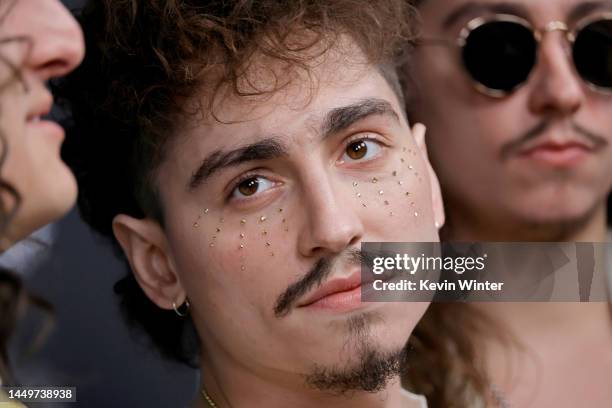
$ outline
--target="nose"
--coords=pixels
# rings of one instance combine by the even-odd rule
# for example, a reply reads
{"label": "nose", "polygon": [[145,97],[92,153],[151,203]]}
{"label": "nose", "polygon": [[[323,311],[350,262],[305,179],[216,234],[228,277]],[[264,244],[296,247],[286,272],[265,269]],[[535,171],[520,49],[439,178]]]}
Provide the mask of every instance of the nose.
{"label": "nose", "polygon": [[301,255],[309,257],[341,253],[344,250],[359,243],[363,236],[363,227],[360,217],[349,202],[345,202],[347,192],[342,194],[341,187],[335,190],[327,175],[315,176],[311,174],[312,183],[305,183],[314,187],[307,190],[302,208],[306,213],[306,221],[300,232],[298,239],[298,244]]}
{"label": "nose", "polygon": [[538,62],[535,71],[529,97],[529,108],[535,115],[570,116],[577,112],[584,102],[585,97],[584,86],[573,65],[569,44],[562,33],[556,32],[545,36],[541,43]]}
{"label": "nose", "polygon": [[66,8],[57,0],[24,0],[21,8],[19,2],[9,17],[17,24],[16,29],[32,40],[32,48],[26,63],[26,68],[42,81],[67,74],[79,65],[84,56],[84,43],[82,31],[78,23]]}

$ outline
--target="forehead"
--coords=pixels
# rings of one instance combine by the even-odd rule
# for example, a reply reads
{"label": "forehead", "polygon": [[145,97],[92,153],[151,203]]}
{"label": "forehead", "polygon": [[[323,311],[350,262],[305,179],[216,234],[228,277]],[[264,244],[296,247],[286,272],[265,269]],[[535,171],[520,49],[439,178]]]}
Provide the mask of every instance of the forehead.
{"label": "forehead", "polygon": [[525,18],[534,23],[546,24],[552,20],[566,21],[581,18],[601,10],[612,11],[612,0],[598,0],[594,1],[574,0],[423,0],[420,9],[427,23],[434,23],[440,26],[449,25],[449,21],[466,22],[470,19],[484,14],[501,13],[518,15]]}
{"label": "forehead", "polygon": [[[287,145],[303,144],[318,141],[320,134],[321,124],[327,114],[332,110],[367,99],[377,99],[387,101],[399,115],[404,110],[392,88],[382,74],[379,68],[366,62],[358,57],[348,58],[335,56],[323,60],[310,71],[293,73],[289,84],[274,93],[255,96],[238,96],[230,90],[218,98],[213,108],[214,116],[210,114],[206,99],[190,101],[203,112],[186,120],[175,145],[181,156],[187,152],[199,156],[211,151],[234,148],[266,138],[284,139]],[[264,88],[271,83],[259,83],[256,88]],[[272,77],[264,75],[263,82],[270,82]],[[273,81],[278,81],[281,77],[277,76]]]}

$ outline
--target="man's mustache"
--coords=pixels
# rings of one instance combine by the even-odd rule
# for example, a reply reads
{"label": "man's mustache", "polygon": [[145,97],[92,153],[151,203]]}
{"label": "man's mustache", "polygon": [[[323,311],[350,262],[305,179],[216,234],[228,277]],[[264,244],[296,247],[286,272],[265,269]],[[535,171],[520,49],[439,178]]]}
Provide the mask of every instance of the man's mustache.
{"label": "man's mustache", "polygon": [[[526,144],[539,137],[545,133],[549,129],[553,122],[551,121],[544,121],[539,124],[525,133],[525,134],[505,144],[501,149],[500,153],[502,160],[506,160],[513,155],[521,151]],[[589,130],[574,122],[571,122],[571,127],[579,136],[582,139],[589,145],[594,147],[594,151],[609,144],[608,140],[604,137],[597,134]]]}
{"label": "man's mustache", "polygon": [[274,313],[276,317],[282,317],[286,316],[300,298],[311,290],[319,287],[329,276],[333,270],[333,266],[341,259],[347,259],[349,264],[361,264],[364,256],[360,249],[349,249],[332,258],[321,258],[311,269],[306,275],[288,287],[277,299],[274,309]]}

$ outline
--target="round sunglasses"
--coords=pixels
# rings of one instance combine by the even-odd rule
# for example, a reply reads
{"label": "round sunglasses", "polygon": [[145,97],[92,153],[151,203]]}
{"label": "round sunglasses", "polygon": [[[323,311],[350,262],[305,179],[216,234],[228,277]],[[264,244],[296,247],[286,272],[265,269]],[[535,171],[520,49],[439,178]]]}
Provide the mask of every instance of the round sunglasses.
{"label": "round sunglasses", "polygon": [[544,34],[556,31],[565,33],[567,40],[572,45],[572,58],[577,72],[584,82],[591,88],[599,92],[612,93],[612,12],[582,20],[571,31],[565,22],[553,21],[540,30],[536,29],[526,20],[513,15],[499,14],[486,17],[479,17],[472,20],[462,29],[455,43],[445,40],[425,38],[419,41],[419,45],[452,45],[460,48],[464,68],[471,77],[477,90],[492,97],[504,97],[526,83],[537,62],[538,56],[538,48]]}

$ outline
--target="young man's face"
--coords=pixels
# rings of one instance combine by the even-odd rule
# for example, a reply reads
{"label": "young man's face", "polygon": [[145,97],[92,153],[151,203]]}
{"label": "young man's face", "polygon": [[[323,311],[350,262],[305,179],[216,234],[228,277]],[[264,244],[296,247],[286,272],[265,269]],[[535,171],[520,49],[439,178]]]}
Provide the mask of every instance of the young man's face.
{"label": "young man's face", "polygon": [[[571,56],[572,48],[562,31],[552,31],[544,34],[537,53],[538,59],[526,83],[504,98],[494,98],[477,91],[471,78],[463,68],[460,47],[428,45],[418,47],[413,62],[412,81],[420,90],[418,102],[412,104],[412,118],[428,125],[428,148],[450,208],[460,208],[483,219],[507,220],[512,223],[554,223],[580,220],[604,202],[612,186],[612,95],[594,91],[578,75]],[[516,0],[512,1],[482,0],[476,4],[466,0],[424,0],[419,8],[423,19],[423,37],[454,41],[469,21],[477,17],[487,17],[497,13],[512,14],[522,18],[540,30],[553,21],[565,22],[571,30],[581,20],[612,9],[612,3],[571,0]]]}
{"label": "young man's face", "polygon": [[[423,145],[414,141],[396,94],[377,69],[367,64],[330,57],[322,60],[312,73],[317,86],[304,77],[295,78],[291,85],[270,97],[239,98],[231,95],[217,103],[216,119],[191,117],[168,148],[167,155],[156,176],[166,219],[164,229],[169,264],[178,276],[178,285],[146,292],[158,305],[169,309],[172,301],[188,297],[206,357],[214,361],[231,359],[257,375],[281,382],[326,371],[327,375],[358,367],[364,357],[383,356],[400,351],[428,304],[422,303],[360,303],[360,266],[358,252],[363,241],[438,241],[436,221],[441,222],[439,190],[428,164]],[[260,86],[271,86],[267,79],[256,78]]]}

